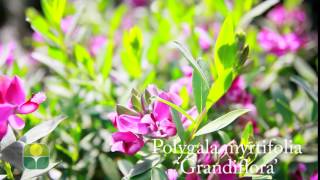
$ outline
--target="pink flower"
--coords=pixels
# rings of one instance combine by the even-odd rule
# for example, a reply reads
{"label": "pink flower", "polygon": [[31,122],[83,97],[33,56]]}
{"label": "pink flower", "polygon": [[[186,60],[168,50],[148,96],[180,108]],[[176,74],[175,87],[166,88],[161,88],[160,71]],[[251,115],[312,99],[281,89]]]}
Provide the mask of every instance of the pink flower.
{"label": "pink flower", "polygon": [[291,173],[290,175],[291,179],[299,180],[303,180],[304,179],[303,177],[303,173],[306,172],[307,168],[306,170],[306,165],[302,163],[299,163],[294,172],[295,173]]}
{"label": "pink flower", "polygon": [[291,33],[283,35],[281,35],[268,29],[264,29],[258,33],[258,40],[264,50],[270,53],[272,53],[278,56],[281,56],[290,52],[295,52],[303,46],[304,42],[303,38],[302,38],[295,33]]}
{"label": "pink flower", "polygon": [[166,172],[166,173],[168,180],[177,180],[178,176],[179,176],[177,170],[175,169],[168,169]]}
{"label": "pink flower", "polygon": [[26,101],[25,93],[22,87],[21,80],[16,76],[12,78],[5,76],[1,76],[0,79],[0,136],[1,140],[7,131],[7,124],[9,123],[13,128],[18,129],[22,129],[25,124],[23,120],[15,114],[28,114],[33,112],[37,110],[40,104],[46,100],[46,96],[42,93],[38,93],[32,96],[31,100]]}
{"label": "pink flower", "polygon": [[192,92],[192,74],[193,70],[192,67],[188,66],[183,66],[182,69],[184,76],[181,78],[175,81],[170,87],[170,88],[169,92],[174,93],[178,95],[180,95],[182,89],[185,88],[186,88],[189,94],[193,93]]}
{"label": "pink flower", "polygon": [[147,6],[149,2],[148,0],[127,0],[129,4],[130,4],[135,7]]}
{"label": "pink flower", "polygon": [[207,149],[208,153],[200,152],[198,154],[198,160],[197,160],[199,164],[207,165],[211,165],[215,162],[216,162],[217,159],[214,159],[215,154],[213,153],[217,151],[220,146],[220,143],[217,141],[213,141],[210,145],[208,151]]}
{"label": "pink flower", "polygon": [[98,55],[98,54],[105,44],[106,42],[106,38],[103,36],[96,36],[92,38],[91,37],[89,44],[89,50],[91,55],[94,56]]}
{"label": "pink flower", "polygon": [[277,6],[270,11],[267,15],[267,17],[271,20],[276,24],[278,25],[282,25],[285,24],[286,20],[288,15],[286,10],[283,5],[279,5]]}
{"label": "pink flower", "polygon": [[205,51],[209,50],[211,46],[212,42],[212,41],[208,33],[204,28],[198,27],[196,29],[197,34],[198,32],[199,40],[199,44],[202,50]]}
{"label": "pink flower", "polygon": [[[11,66],[13,64],[14,58],[14,49],[16,48],[16,44],[12,41],[5,45],[1,45],[0,43],[0,58],[3,58],[5,60],[5,64],[9,66]],[[4,58],[3,56],[4,54]]]}
{"label": "pink flower", "polygon": [[318,171],[315,171],[310,178],[310,180],[318,180]]}
{"label": "pink flower", "polygon": [[[193,107],[189,110],[187,111],[187,115],[188,114],[194,119],[196,119],[198,116],[199,115],[196,107],[195,106]],[[191,124],[193,122],[186,117],[182,115],[181,120],[184,128],[187,129]]]}
{"label": "pink flower", "polygon": [[144,142],[143,139],[131,132],[117,132],[112,134],[112,138],[113,142],[111,149],[112,152],[118,151],[129,155],[133,155],[137,152],[144,146]]}
{"label": "pink flower", "polygon": [[43,37],[39,32],[35,31],[34,33],[33,31],[32,38],[35,42],[40,42],[38,43],[43,42],[44,42],[44,38]]}
{"label": "pink flower", "polygon": [[60,26],[62,31],[65,33],[67,33],[72,23],[74,18],[72,17],[74,16],[69,16],[65,17],[65,18],[61,20]]}
{"label": "pink flower", "polygon": [[287,10],[283,5],[278,5],[270,11],[267,15],[267,17],[277,25],[280,26],[284,26],[285,24],[298,25],[305,23],[306,19],[306,15],[304,11],[300,9]]}

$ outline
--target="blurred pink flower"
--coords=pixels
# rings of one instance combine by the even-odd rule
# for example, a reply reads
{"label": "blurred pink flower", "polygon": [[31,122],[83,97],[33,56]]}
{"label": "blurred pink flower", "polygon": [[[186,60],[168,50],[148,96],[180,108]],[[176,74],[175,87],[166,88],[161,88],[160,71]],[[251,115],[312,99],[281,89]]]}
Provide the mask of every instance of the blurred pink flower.
{"label": "blurred pink flower", "polygon": [[202,50],[205,51],[209,50],[212,44],[212,40],[209,35],[206,29],[205,29],[201,27],[198,27],[194,30],[198,33],[199,39],[199,44]]}
{"label": "blurred pink flower", "polygon": [[303,177],[303,173],[306,172],[307,169],[305,164],[301,163],[299,163],[294,172],[290,174],[291,179],[299,180],[303,180],[304,179]]}
{"label": "blurred pink flower", "polygon": [[[191,116],[193,119],[196,119],[198,116],[199,115],[196,107],[195,106],[193,107],[189,110],[188,109],[187,114]],[[183,127],[186,129],[191,125],[192,121],[190,120],[186,117],[182,115],[181,119]]]}
{"label": "blurred pink flower", "polygon": [[144,142],[142,138],[138,136],[131,132],[117,132],[112,134],[112,139],[113,143],[111,149],[112,152],[118,151],[129,155],[133,155],[137,152],[144,146]]}
{"label": "blurred pink flower", "polygon": [[65,33],[67,33],[71,25],[74,18],[73,16],[69,16],[65,17],[65,18],[61,20],[60,26],[62,31]]}
{"label": "blurred pink flower", "polygon": [[35,42],[44,42],[44,38],[43,37],[39,32],[35,31],[34,33],[33,31],[32,38]]}
{"label": "blurred pink flower", "polygon": [[37,110],[40,104],[46,100],[46,96],[42,93],[38,93],[32,96],[31,100],[26,101],[25,93],[23,89],[21,80],[16,76],[12,78],[5,76],[1,76],[0,79],[0,136],[1,140],[7,131],[7,124],[9,123],[13,128],[18,129],[22,129],[25,124],[23,120],[15,114],[28,114],[33,112]]}
{"label": "blurred pink flower", "polygon": [[101,36],[96,36],[90,39],[89,46],[89,50],[91,55],[93,56],[97,56],[98,54],[104,46],[106,42],[106,38],[105,37],[100,35]]}
{"label": "blurred pink flower", "polygon": [[294,33],[284,34],[286,35],[281,35],[268,29],[264,29],[259,32],[258,36],[258,40],[264,50],[268,52],[272,53],[278,56],[281,56],[287,53],[291,52],[295,52],[302,47],[304,43],[304,39]]}
{"label": "blurred pink flower", "polygon": [[168,169],[166,172],[166,173],[168,180],[177,180],[178,176],[179,176],[177,170],[175,169]]}
{"label": "blurred pink flower", "polygon": [[185,87],[189,94],[193,93],[192,92],[192,74],[193,70],[192,67],[188,66],[183,66],[182,69],[184,76],[174,82],[170,87],[170,88],[169,92],[174,93],[178,95],[180,95],[182,89]]}
{"label": "blurred pink flower", "polygon": [[306,21],[306,16],[305,12],[301,9],[298,8],[290,10],[286,9],[283,5],[279,5],[275,7],[267,14],[267,17],[277,25],[280,26],[282,26],[286,24],[299,25],[300,25]]}
{"label": "blurred pink flower", "polygon": [[217,159],[214,159],[215,154],[210,153],[212,152],[216,152],[219,149],[220,145],[221,144],[217,141],[212,141],[210,145],[208,150],[206,151],[208,152],[198,152],[198,154],[197,158],[198,164],[208,165],[212,165]]}
{"label": "blurred pink flower", "polygon": [[318,171],[315,171],[310,178],[310,180],[318,180]]}
{"label": "blurred pink flower", "polygon": [[270,11],[267,15],[267,17],[271,20],[276,24],[279,25],[283,25],[286,21],[288,14],[287,16],[287,12],[283,5],[279,5],[277,6]]}
{"label": "blurred pink flower", "polygon": [[149,0],[127,0],[128,3],[135,7],[147,6],[149,2]]}
{"label": "blurred pink flower", "polygon": [[[3,58],[4,58],[5,62],[6,65],[11,66],[13,64],[14,58],[14,51],[16,47],[16,46],[15,42],[12,41],[8,43],[5,45],[1,45],[0,43],[0,57]],[[3,57],[1,56],[6,55]]]}

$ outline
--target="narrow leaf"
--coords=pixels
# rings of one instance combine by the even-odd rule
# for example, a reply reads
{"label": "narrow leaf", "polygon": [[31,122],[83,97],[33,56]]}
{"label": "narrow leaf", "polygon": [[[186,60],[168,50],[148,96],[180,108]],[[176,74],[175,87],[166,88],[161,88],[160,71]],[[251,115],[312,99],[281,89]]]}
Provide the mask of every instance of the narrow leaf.
{"label": "narrow leaf", "polygon": [[314,102],[318,104],[318,97],[317,93],[313,91],[308,83],[304,80],[298,76],[293,76],[291,77],[291,81],[292,81],[302,88]]}
{"label": "narrow leaf", "polygon": [[184,139],[185,140],[184,128],[183,127],[182,122],[179,115],[178,111],[174,110],[176,109],[171,109],[173,120],[176,126],[177,131],[178,135],[183,143]]}
{"label": "narrow leaf", "polygon": [[191,65],[199,74],[203,80],[203,81],[205,84],[205,86],[209,88],[208,80],[205,74],[202,70],[198,63],[196,61],[188,50],[180,43],[176,41],[173,42],[173,43],[179,50],[182,54],[188,61]]}
{"label": "narrow leaf", "polygon": [[237,119],[240,116],[250,111],[249,109],[239,109],[230,112],[210,122],[196,132],[195,136],[198,136],[211,133],[219,130],[227,126]]}
{"label": "narrow leaf", "polygon": [[27,144],[33,143],[34,142],[46,136],[52,132],[58,125],[58,124],[62,122],[66,117],[61,116],[61,117],[54,118],[56,119],[46,121],[34,127],[24,134],[23,137],[21,137],[20,141],[24,142]]}

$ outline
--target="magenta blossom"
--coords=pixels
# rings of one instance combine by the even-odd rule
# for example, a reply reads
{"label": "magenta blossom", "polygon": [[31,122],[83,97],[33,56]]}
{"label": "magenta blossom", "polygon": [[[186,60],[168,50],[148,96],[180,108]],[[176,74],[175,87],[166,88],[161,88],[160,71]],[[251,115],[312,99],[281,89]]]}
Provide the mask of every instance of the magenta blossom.
{"label": "magenta blossom", "polygon": [[147,6],[149,2],[149,0],[127,0],[127,2],[131,5],[135,7]]}
{"label": "magenta blossom", "polygon": [[45,101],[46,97],[43,93],[38,93],[32,96],[32,98],[26,101],[25,93],[23,89],[21,80],[16,76],[12,78],[5,76],[1,76],[0,79],[0,127],[0,138],[1,140],[7,131],[7,127],[8,123],[15,129],[22,129],[25,125],[24,121],[16,114],[28,114],[33,112],[37,110],[40,104]]}
{"label": "magenta blossom", "polygon": [[112,138],[113,142],[111,149],[112,152],[118,151],[129,155],[133,155],[137,152],[144,146],[144,142],[142,138],[138,136],[131,132],[117,132],[112,134]]}
{"label": "magenta blossom", "polygon": [[175,169],[168,169],[166,172],[166,173],[168,180],[177,180],[178,176],[179,176],[177,170]]}
{"label": "magenta blossom", "polygon": [[92,38],[91,37],[89,44],[89,50],[91,55],[94,56],[98,55],[98,54],[105,44],[106,42],[106,38],[103,36],[96,36]]}
{"label": "magenta blossom", "polygon": [[[13,64],[14,58],[14,49],[16,48],[16,44],[12,41],[5,45],[1,45],[0,43],[0,59],[4,59],[5,60],[5,64],[9,66],[11,66]],[[1,62],[0,64],[2,64]]]}
{"label": "magenta blossom", "polygon": [[315,171],[310,178],[310,180],[318,180],[318,171]]}
{"label": "magenta blossom", "polygon": [[300,49],[303,45],[304,43],[304,39],[299,36],[295,33],[291,33],[283,35],[281,35],[268,29],[264,29],[258,33],[258,40],[263,49],[268,52],[274,54],[278,56],[281,56],[290,52],[295,52]]}
{"label": "magenta blossom", "polygon": [[206,29],[199,27],[198,27],[194,30],[198,33],[199,39],[199,44],[202,50],[205,51],[209,50],[212,44],[212,40],[209,35]]}
{"label": "magenta blossom", "polygon": [[296,9],[288,10],[282,5],[278,5],[270,11],[267,15],[268,18],[277,25],[280,26],[282,26],[286,24],[299,25],[305,23],[306,19],[306,15],[304,11],[300,9]]}

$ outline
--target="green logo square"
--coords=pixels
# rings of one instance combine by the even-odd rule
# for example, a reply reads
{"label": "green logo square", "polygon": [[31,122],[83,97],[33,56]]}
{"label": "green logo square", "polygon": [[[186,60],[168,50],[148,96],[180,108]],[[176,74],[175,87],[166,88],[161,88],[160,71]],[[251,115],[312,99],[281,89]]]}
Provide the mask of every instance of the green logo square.
{"label": "green logo square", "polygon": [[49,165],[49,149],[45,144],[33,143],[34,144],[29,144],[25,146],[24,150],[23,161],[24,167],[27,169],[44,169],[48,167]]}

